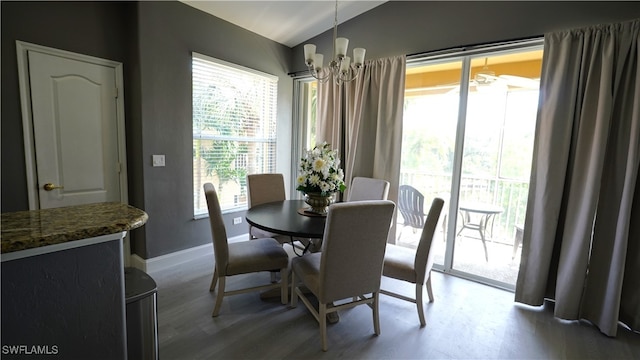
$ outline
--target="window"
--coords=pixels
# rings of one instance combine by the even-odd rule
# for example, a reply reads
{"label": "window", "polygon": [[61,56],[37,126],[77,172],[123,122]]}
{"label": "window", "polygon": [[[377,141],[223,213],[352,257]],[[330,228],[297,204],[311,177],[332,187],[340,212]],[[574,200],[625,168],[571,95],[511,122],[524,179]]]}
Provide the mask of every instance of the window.
{"label": "window", "polygon": [[247,207],[246,174],[275,172],[276,146],[276,125],[277,77],[228,63],[193,52],[192,57],[193,144],[194,214],[195,218],[207,214],[207,208],[202,186],[206,182],[212,182],[218,194],[222,211],[231,211]]}
{"label": "window", "polygon": [[[309,76],[305,76],[294,79],[294,118],[292,126],[293,136],[291,164],[292,184],[296,184],[296,180],[299,169],[299,160],[303,155],[304,151],[315,147],[316,129],[317,86],[317,80]],[[299,191],[292,191],[292,197],[299,195]]]}

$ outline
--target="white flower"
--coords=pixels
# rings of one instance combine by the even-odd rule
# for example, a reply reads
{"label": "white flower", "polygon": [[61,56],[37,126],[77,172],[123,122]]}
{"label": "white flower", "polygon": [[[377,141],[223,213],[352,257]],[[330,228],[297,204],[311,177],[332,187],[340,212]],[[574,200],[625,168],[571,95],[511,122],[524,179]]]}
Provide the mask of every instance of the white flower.
{"label": "white flower", "polygon": [[316,174],[312,174],[308,177],[309,183],[309,184],[313,185],[320,186],[321,181],[320,177]]}
{"label": "white flower", "polygon": [[329,171],[329,162],[324,159],[320,158],[316,158],[313,162],[313,170],[317,172],[322,172],[323,174]]}
{"label": "white flower", "polygon": [[300,172],[297,181],[297,190],[307,193],[321,193],[326,196],[339,191],[344,191],[345,187],[343,170],[339,168],[340,160],[336,151],[331,149],[328,143],[324,142],[316,146],[311,150],[306,151],[303,155],[300,161]]}
{"label": "white flower", "polygon": [[302,174],[297,177],[297,184],[298,186],[303,185],[304,185],[306,181],[306,177]]}
{"label": "white flower", "polygon": [[330,184],[326,182],[322,181],[321,181],[319,185],[322,192],[326,192],[330,190],[331,188]]}

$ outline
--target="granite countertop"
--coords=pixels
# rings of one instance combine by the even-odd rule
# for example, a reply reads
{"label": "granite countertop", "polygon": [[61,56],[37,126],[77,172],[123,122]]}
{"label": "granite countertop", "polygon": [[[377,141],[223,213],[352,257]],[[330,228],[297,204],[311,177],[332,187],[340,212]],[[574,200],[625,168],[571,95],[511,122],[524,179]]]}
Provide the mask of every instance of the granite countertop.
{"label": "granite countertop", "polygon": [[111,202],[112,203],[101,203],[28,211],[1,213],[0,232],[1,254],[24,250],[117,233],[134,229],[144,225],[148,219],[148,215],[143,211],[127,204]]}

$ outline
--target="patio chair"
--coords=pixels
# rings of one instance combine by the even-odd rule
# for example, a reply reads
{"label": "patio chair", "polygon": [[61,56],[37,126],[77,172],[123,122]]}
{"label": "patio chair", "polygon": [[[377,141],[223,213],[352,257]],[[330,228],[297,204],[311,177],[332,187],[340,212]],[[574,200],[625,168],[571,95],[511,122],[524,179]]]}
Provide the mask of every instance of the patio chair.
{"label": "patio chair", "polygon": [[399,187],[398,208],[404,220],[403,227],[398,235],[398,239],[400,238],[405,227],[409,227],[413,228],[414,234],[418,229],[422,229],[424,225],[424,219],[425,215],[424,210],[424,195],[415,188],[409,185],[402,185]]}

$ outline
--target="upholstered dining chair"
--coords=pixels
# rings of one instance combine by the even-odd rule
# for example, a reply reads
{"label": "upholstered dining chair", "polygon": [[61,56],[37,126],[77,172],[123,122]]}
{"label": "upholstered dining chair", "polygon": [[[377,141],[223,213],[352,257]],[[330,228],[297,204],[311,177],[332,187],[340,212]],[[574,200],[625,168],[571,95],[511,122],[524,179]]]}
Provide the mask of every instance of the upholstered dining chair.
{"label": "upholstered dining chair", "polygon": [[[261,174],[251,174],[247,175],[247,182],[248,204],[249,208],[265,203],[286,200],[286,194],[283,174],[279,173],[263,173]],[[287,243],[291,241],[290,237],[269,232],[249,225],[249,231],[250,239],[263,238],[274,238],[281,244]]]}
{"label": "upholstered dining chair", "polygon": [[[385,246],[396,204],[387,200],[373,200],[371,201],[343,202],[330,205],[326,221],[321,251],[292,259],[292,296],[291,307],[296,308],[299,297],[319,323],[321,343],[323,351],[327,351],[327,314],[367,303],[372,308],[374,330],[376,335],[380,334],[378,302]],[[318,300],[318,309],[314,306],[302,288],[308,289]]]}
{"label": "upholstered dining chair", "polygon": [[[223,297],[233,295],[255,291],[281,288],[281,302],[285,305],[288,301],[288,270],[289,260],[288,255],[284,248],[273,238],[263,238],[245,241],[229,243],[223,221],[218,197],[214,187],[210,182],[203,185],[207,203],[213,243],[215,262],[214,273],[209,291],[214,291],[217,283],[217,294],[212,317],[218,316]],[[262,272],[270,272],[279,271],[281,276],[280,284],[271,282],[269,284],[233,290],[226,290],[226,278],[235,275]]]}
{"label": "upholstered dining chair", "polygon": [[363,177],[354,177],[348,192],[348,196],[347,201],[377,200],[386,200],[388,195],[390,183],[383,179],[379,179]]}
{"label": "upholstered dining chair", "polygon": [[415,250],[391,244],[387,244],[384,259],[383,276],[409,282],[415,284],[415,298],[411,298],[401,294],[384,289],[380,291],[383,294],[391,296],[407,301],[416,303],[421,326],[422,328],[426,325],[424,313],[424,306],[422,298],[423,294],[423,287],[426,281],[426,287],[430,303],[434,301],[430,276],[432,268],[434,254],[432,250],[434,234],[444,205],[444,200],[440,198],[434,198],[426,218],[419,243],[417,249]]}

